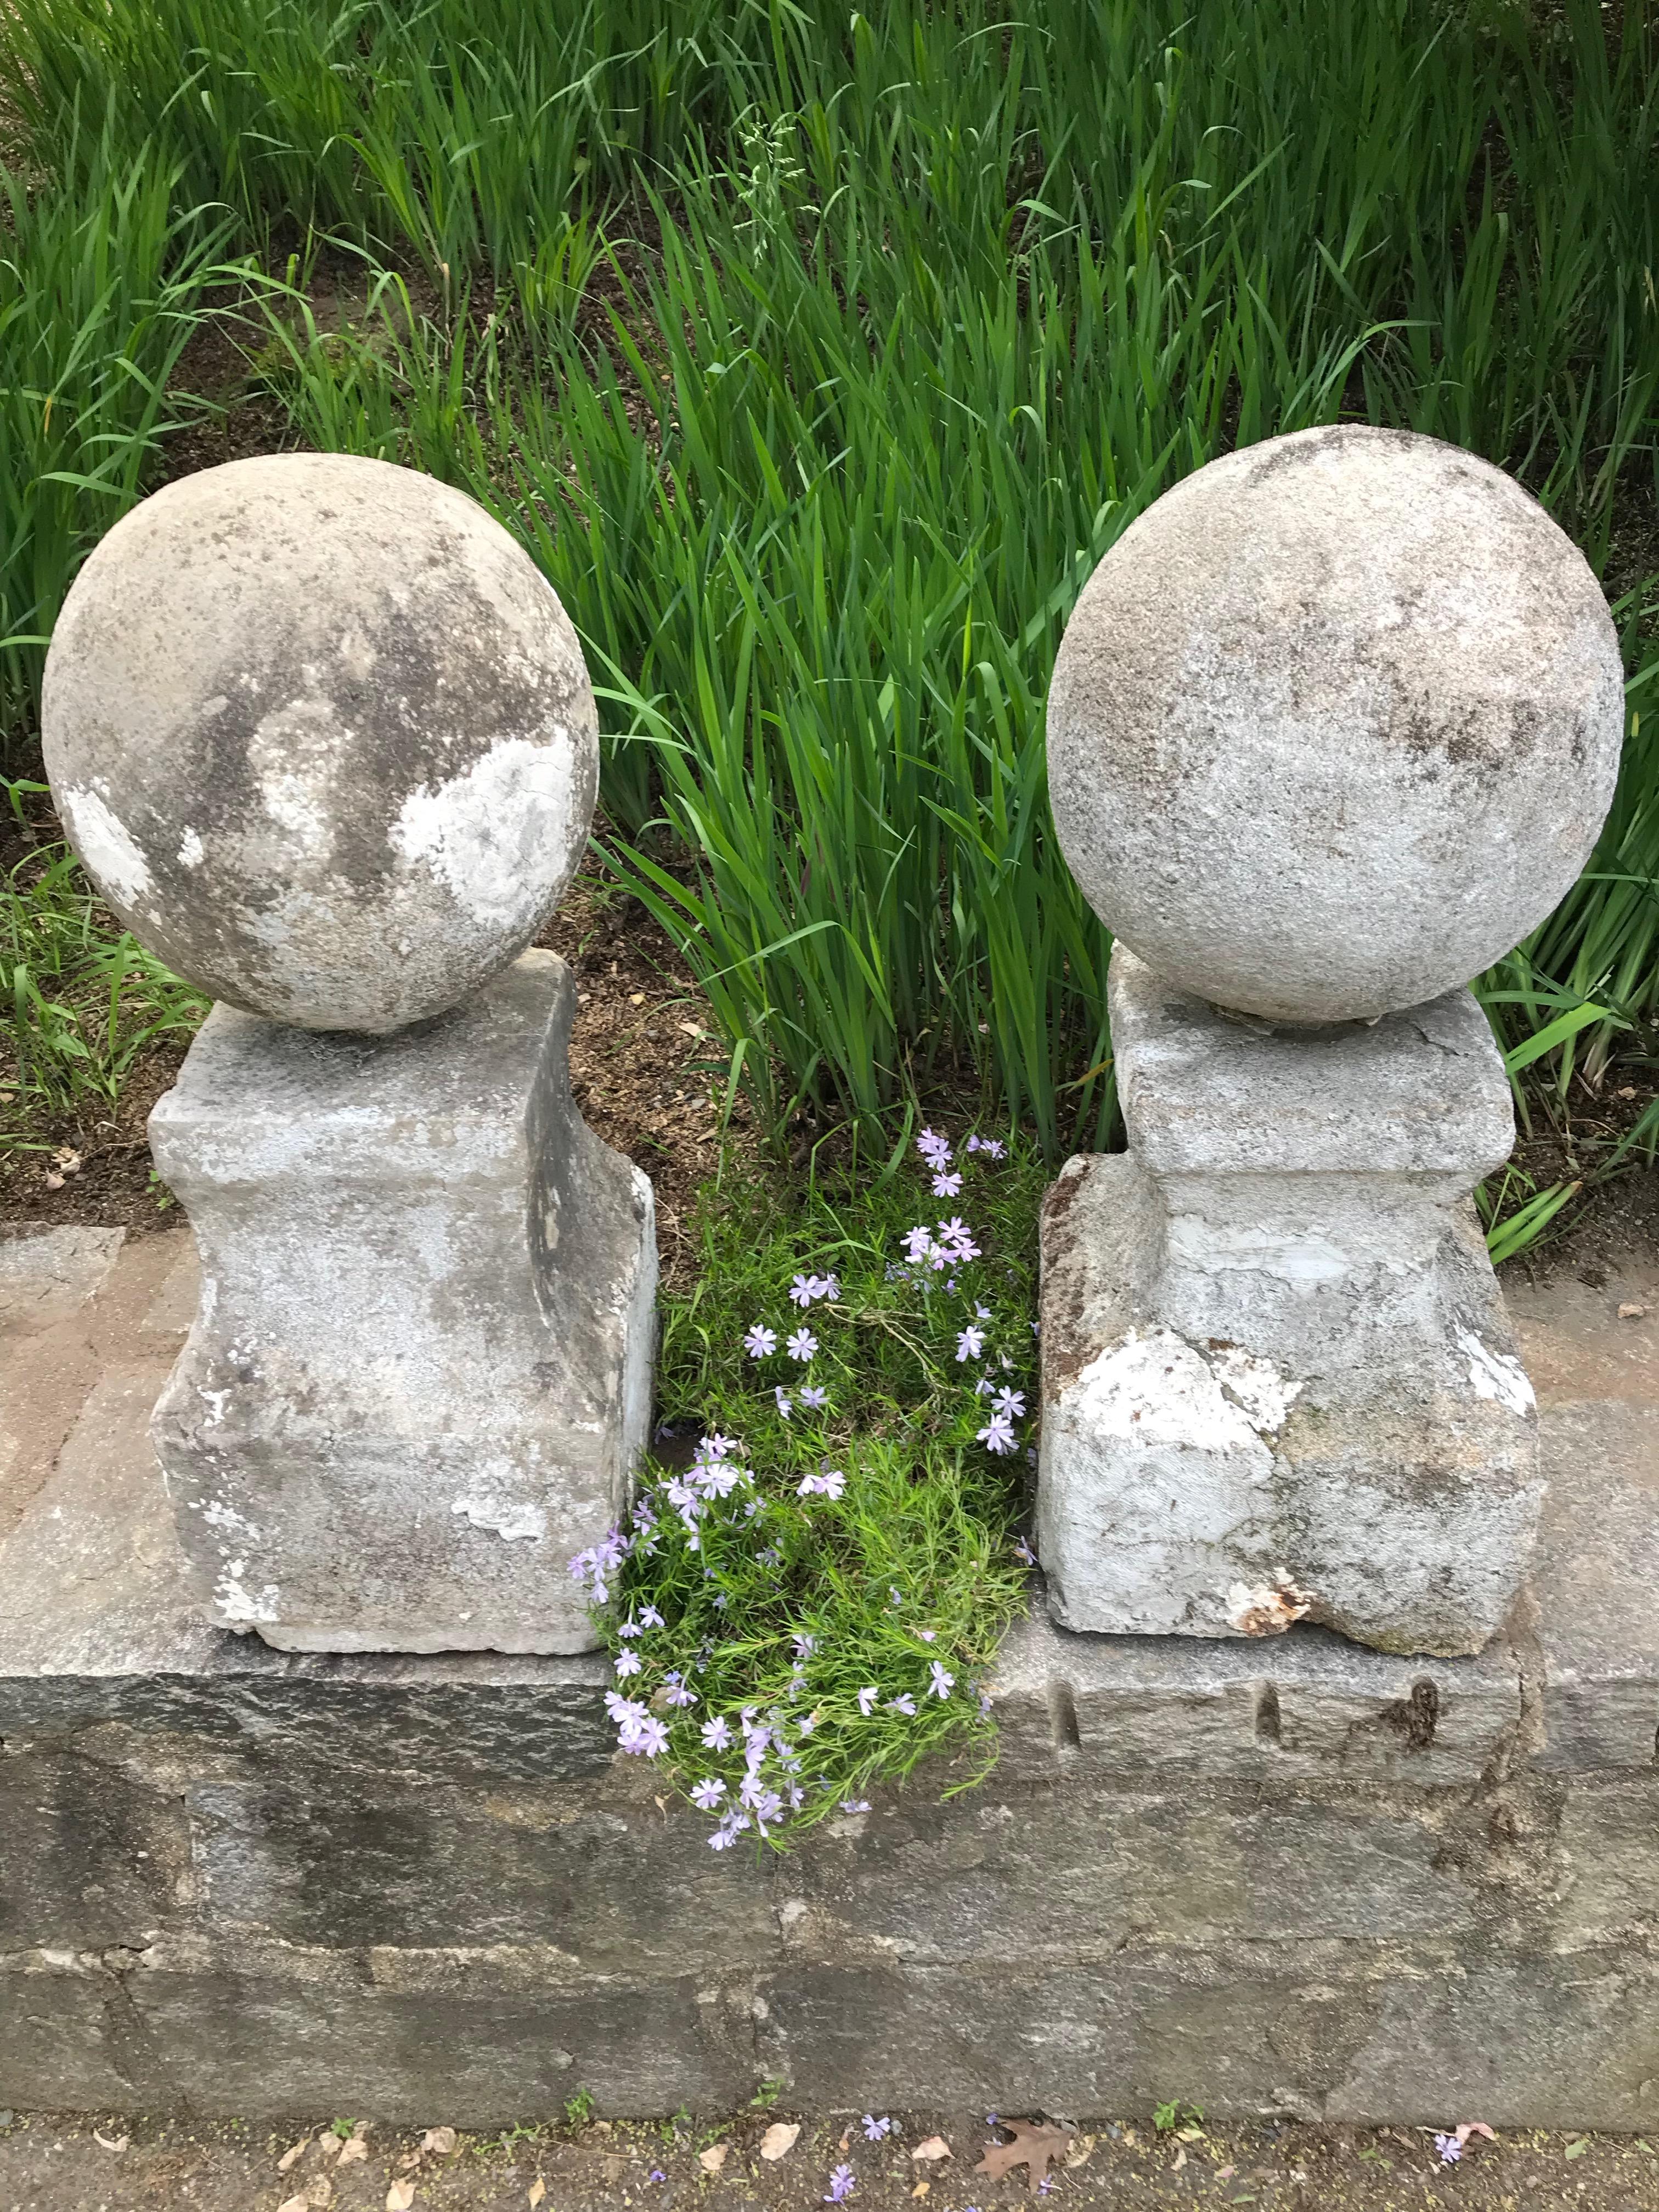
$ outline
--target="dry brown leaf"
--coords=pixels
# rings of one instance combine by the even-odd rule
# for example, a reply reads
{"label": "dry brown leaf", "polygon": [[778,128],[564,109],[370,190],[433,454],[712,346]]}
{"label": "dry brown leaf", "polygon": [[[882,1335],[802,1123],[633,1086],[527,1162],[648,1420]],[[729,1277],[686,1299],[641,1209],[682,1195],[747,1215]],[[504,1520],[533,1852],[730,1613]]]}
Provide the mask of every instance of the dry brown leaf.
{"label": "dry brown leaf", "polygon": [[356,2134],[341,2144],[337,2163],[342,2166],[365,2160],[368,2154],[368,2145],[361,2134]]}
{"label": "dry brown leaf", "polygon": [[106,2139],[94,2129],[93,2139],[106,2150],[114,2153],[125,2152],[129,2146],[130,2137],[124,2134],[113,2139]]}
{"label": "dry brown leaf", "polygon": [[528,2202],[532,2208],[540,2205],[546,2194],[545,2182],[538,2173],[531,2185],[527,2193]]}
{"label": "dry brown leaf", "polygon": [[614,2185],[621,2180],[627,2169],[629,2162],[625,2157],[617,2154],[606,2154],[601,2160],[602,2172],[607,2185]]}
{"label": "dry brown leaf", "polygon": [[1072,2139],[1068,2132],[1042,2124],[1006,2118],[998,2124],[1015,2137],[1012,2143],[988,2145],[985,2156],[973,2169],[996,2181],[1005,2178],[1014,2166],[1023,2164],[1027,2166],[1030,2192],[1036,2194],[1051,2163],[1065,2155]]}
{"label": "dry brown leaf", "polygon": [[453,2126],[444,2125],[426,2130],[421,2144],[421,2151],[447,2157],[454,2152],[458,2142],[457,2131]]}
{"label": "dry brown leaf", "polygon": [[278,2208],[278,2212],[310,2212],[308,2199],[304,2194],[296,2194],[283,2202]]}
{"label": "dry brown leaf", "polygon": [[1616,1316],[1621,1320],[1644,1317],[1648,1310],[1645,1304],[1632,1302],[1620,1304]]}
{"label": "dry brown leaf", "polygon": [[1455,2131],[1457,2142],[1461,2144],[1467,2144],[1471,2136],[1479,2136],[1487,2140],[1496,2142],[1497,2137],[1492,2129],[1486,2123],[1464,2123],[1458,2125]]}
{"label": "dry brown leaf", "polygon": [[1086,2164],[1091,2155],[1097,2139],[1096,2136],[1085,2134],[1079,2136],[1066,2158],[1065,2163],[1068,2169],[1077,2169]]}
{"label": "dry brown leaf", "polygon": [[838,2142],[838,2149],[844,2154],[850,2147],[850,2130],[844,2131]]}
{"label": "dry brown leaf", "polygon": [[326,2175],[317,2175],[307,2185],[305,2195],[307,2203],[316,2212],[316,2209],[325,2207],[330,2203],[333,2191],[333,2184]]}
{"label": "dry brown leaf", "polygon": [[784,2158],[793,2147],[800,2133],[800,2124],[778,2122],[769,2126],[763,2137],[759,2148],[760,2157],[769,2161],[776,2161]]}
{"label": "dry brown leaf", "polygon": [[704,2171],[712,2174],[720,2172],[729,2154],[730,2145],[726,2142],[721,2142],[705,2148],[698,2154],[698,2162]]}
{"label": "dry brown leaf", "polygon": [[49,1190],[56,1191],[64,1188],[64,1179],[62,1175],[49,1170],[44,1176],[45,1187]]}
{"label": "dry brown leaf", "polygon": [[281,2156],[276,2162],[276,2170],[280,2172],[289,2172],[301,2157],[307,2147],[311,2139],[307,2137],[300,2140]]}
{"label": "dry brown leaf", "polygon": [[394,2179],[390,2185],[385,2202],[385,2212],[408,2212],[415,2199],[416,2185],[412,2179]]}
{"label": "dry brown leaf", "polygon": [[910,2154],[913,2160],[941,2160],[951,2157],[952,2154],[948,2142],[942,2137],[936,2135],[927,2139],[913,2149]]}
{"label": "dry brown leaf", "polygon": [[1184,2147],[1178,2150],[1171,2169],[1172,2172],[1181,2172],[1188,2164],[1188,2153]]}

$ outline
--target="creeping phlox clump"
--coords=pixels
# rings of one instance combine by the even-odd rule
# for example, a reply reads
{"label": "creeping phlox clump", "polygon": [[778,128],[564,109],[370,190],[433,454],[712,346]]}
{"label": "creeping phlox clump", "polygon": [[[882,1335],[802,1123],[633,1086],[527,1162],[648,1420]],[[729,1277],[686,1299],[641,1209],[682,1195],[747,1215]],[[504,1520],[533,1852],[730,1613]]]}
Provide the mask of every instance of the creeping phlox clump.
{"label": "creeping phlox clump", "polygon": [[[570,1562],[593,1606],[605,1608],[617,1682],[605,1697],[621,1751],[664,1763],[714,1825],[709,1846],[724,1851],[747,1832],[767,1841],[830,1813],[868,1811],[862,1790],[878,1776],[901,1774],[927,1752],[978,1742],[989,1761],[991,1709],[981,1672],[1020,1597],[1026,1548],[1015,1534],[1013,1485],[997,1468],[1020,1447],[1032,1334],[1028,1276],[956,1215],[904,1232],[899,1258],[842,1237],[835,1271],[796,1267],[780,1313],[734,1326],[720,1358],[718,1415],[681,1461],[644,1484],[627,1520]],[[957,1198],[963,1182],[947,1139],[927,1129],[917,1142],[937,1195]],[[1004,1144],[972,1136],[964,1149],[977,1172],[1005,1161]]]}

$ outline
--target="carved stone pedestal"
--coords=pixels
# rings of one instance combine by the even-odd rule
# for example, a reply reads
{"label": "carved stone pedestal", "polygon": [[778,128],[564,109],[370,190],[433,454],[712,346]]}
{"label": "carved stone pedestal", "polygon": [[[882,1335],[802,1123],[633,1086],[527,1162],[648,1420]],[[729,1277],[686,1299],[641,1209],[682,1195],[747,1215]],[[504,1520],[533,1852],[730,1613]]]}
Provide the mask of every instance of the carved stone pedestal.
{"label": "carved stone pedestal", "polygon": [[1294,1030],[1226,1014],[1161,980],[1121,943],[1113,952],[1109,1005],[1128,1155],[1073,1159],[1049,1194],[1044,1217],[1039,1547],[1056,1620],[1075,1629],[1227,1636],[1271,1633],[1305,1617],[1383,1650],[1455,1655],[1479,1651],[1500,1625],[1527,1569],[1540,1503],[1533,1390],[1519,1362],[1469,1194],[1508,1154],[1513,1130],[1507,1082],[1486,1018],[1466,991],[1378,1020]]}
{"label": "carved stone pedestal", "polygon": [[191,1572],[209,1619],[295,1651],[579,1652],[597,1639],[567,1561],[617,1518],[649,1424],[656,1259],[650,1183],[588,1130],[569,1098],[567,1054],[574,994],[568,968],[550,952],[530,951],[461,1008],[387,1038],[303,1031],[218,1006],[149,1122],[155,1161],[188,1212],[204,1267],[199,1316],[155,1415],[154,1431]]}

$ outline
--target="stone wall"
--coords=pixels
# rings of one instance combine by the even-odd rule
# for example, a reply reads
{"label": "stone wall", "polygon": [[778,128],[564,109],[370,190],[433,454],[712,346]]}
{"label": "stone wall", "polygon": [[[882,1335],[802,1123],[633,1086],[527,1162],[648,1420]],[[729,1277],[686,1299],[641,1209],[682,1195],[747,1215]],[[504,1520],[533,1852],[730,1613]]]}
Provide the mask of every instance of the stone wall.
{"label": "stone wall", "polygon": [[[770,2076],[794,2109],[962,2104],[1098,2115],[1182,2095],[1218,2114],[1284,2112],[1334,2118],[1638,2128],[1659,2123],[1659,1362],[1613,1342],[1577,1286],[1513,1300],[1540,1397],[1550,1499],[1534,1583],[1508,1632],[1474,1660],[1399,1660],[1304,1627],[1266,1643],[1068,1636],[1034,1611],[996,1669],[1003,1756],[987,1783],[944,1802],[945,1772],[830,1822],[787,1857],[719,1854],[646,1763],[612,1755],[601,1658],[297,1656],[209,1628],[194,1615],[144,1424],[191,1304],[187,1238],[167,1283],[152,1239],[123,1255],[91,1312],[138,1289],[121,1328],[103,1324],[100,1379],[0,1552],[0,2103],[264,2116],[331,2109],[477,2124],[549,2112],[580,2086],[617,2114],[744,2103]],[[19,1389],[50,1363],[51,1330],[0,1348],[0,1379]]]}

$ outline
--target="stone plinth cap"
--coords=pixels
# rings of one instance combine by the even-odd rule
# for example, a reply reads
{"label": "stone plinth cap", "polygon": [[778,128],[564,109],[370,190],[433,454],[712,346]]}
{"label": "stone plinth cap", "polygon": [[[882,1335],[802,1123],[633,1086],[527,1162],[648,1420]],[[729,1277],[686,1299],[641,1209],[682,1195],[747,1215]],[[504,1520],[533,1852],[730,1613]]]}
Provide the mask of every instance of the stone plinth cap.
{"label": "stone plinth cap", "polygon": [[1501,1057],[1486,1016],[1466,989],[1371,1023],[1349,1023],[1288,1032],[1257,1020],[1234,1018],[1165,981],[1119,941],[1112,950],[1108,999],[1120,1100],[1131,1151],[1153,1175],[1405,1173],[1455,1176],[1462,1188],[1503,1166],[1514,1142],[1513,1105]]}
{"label": "stone plinth cap", "polygon": [[386,1033],[453,1006],[514,959],[547,921],[580,859],[597,793],[598,716],[578,641],[556,594],[521,547],[473,500],[418,472],[356,456],[294,453],[233,462],[167,485],[118,523],[88,560],[59,616],[45,674],[42,713],[46,763],[69,838],[115,914],[174,969],[228,1005],[306,1028]]}
{"label": "stone plinth cap", "polygon": [[1601,588],[1583,556],[1532,497],[1498,469],[1462,450],[1412,434],[1348,425],[1273,440],[1216,460],[1172,489],[1128,528],[1097,569],[1073,614],[1056,661],[1048,708],[1048,775],[1056,831],[1077,879],[1101,918],[1154,968],[1200,996],[1275,1020],[1311,1023],[1371,1017],[1437,998],[1486,969],[1545,917],[1583,868],[1613,797],[1624,730],[1621,657]]}

